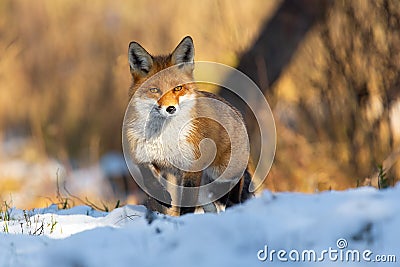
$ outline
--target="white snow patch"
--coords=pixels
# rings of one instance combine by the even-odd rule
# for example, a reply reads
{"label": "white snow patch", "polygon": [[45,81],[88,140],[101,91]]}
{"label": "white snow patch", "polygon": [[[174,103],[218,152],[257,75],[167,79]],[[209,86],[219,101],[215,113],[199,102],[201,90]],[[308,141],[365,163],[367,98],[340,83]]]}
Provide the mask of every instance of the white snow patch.
{"label": "white snow patch", "polygon": [[[219,214],[191,214],[176,218],[161,215],[150,226],[145,219],[146,209],[142,206],[125,206],[108,213],[95,211],[85,206],[60,211],[54,206],[27,212],[16,209],[11,210],[11,221],[0,221],[0,231],[7,225],[9,234],[0,233],[0,266],[171,266],[285,266],[289,265],[306,266],[399,266],[400,256],[400,185],[393,188],[380,191],[369,188],[362,188],[340,192],[333,191],[310,195],[295,193],[279,193],[275,194],[265,191],[261,196]],[[292,250],[314,250],[318,253],[330,247],[339,251],[336,242],[341,238],[346,240],[348,245],[347,249],[363,251],[367,249],[373,251],[372,258],[376,255],[395,255],[397,263],[358,262],[332,261],[327,257],[321,262],[282,262],[277,259],[262,261],[258,260],[257,253],[267,246],[269,250],[284,250],[288,252]],[[32,235],[43,222],[43,233]]]}

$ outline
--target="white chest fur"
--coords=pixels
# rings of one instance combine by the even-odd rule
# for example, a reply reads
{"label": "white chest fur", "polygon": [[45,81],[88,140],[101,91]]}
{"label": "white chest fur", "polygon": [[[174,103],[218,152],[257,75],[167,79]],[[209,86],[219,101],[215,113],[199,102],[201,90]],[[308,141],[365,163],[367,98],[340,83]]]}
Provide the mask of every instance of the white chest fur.
{"label": "white chest fur", "polygon": [[172,165],[181,169],[189,168],[192,161],[195,160],[194,145],[187,141],[194,128],[191,119],[190,106],[183,106],[176,116],[166,118],[162,117],[154,110],[150,109],[142,104],[135,105],[135,113],[131,119],[129,128],[127,129],[128,139],[131,144],[132,154],[137,163],[147,163],[156,162],[168,166]]}

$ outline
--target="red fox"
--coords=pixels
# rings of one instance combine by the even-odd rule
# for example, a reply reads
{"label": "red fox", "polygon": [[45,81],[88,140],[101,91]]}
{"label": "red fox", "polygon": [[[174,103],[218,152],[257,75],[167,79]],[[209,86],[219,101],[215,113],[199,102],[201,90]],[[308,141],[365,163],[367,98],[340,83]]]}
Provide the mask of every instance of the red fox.
{"label": "red fox", "polygon": [[[224,189],[229,188],[217,201],[228,207],[242,202],[251,197],[249,186],[251,179],[249,167],[248,138],[243,119],[240,112],[223,99],[211,93],[199,90],[194,80],[193,74],[194,68],[194,47],[192,38],[188,35],[178,45],[172,53],[164,56],[151,56],[138,42],[130,42],[128,52],[130,70],[132,77],[132,82],[129,92],[131,112],[127,113],[126,118],[129,122],[127,137],[130,149],[129,153],[134,162],[143,171],[145,185],[150,191],[155,190],[161,193],[163,200],[158,201],[150,197],[147,203],[148,208],[165,214],[180,215],[195,211],[197,200],[201,197],[197,190],[185,191],[179,196],[183,202],[193,204],[171,207],[172,197],[165,184],[159,183],[159,179],[163,178],[185,188],[195,188],[214,181],[218,181],[218,185],[225,184]],[[216,212],[215,204],[202,205],[205,211]],[[220,104],[230,107],[220,109]],[[214,142],[202,142],[210,139]],[[238,182],[233,186],[232,181]]]}

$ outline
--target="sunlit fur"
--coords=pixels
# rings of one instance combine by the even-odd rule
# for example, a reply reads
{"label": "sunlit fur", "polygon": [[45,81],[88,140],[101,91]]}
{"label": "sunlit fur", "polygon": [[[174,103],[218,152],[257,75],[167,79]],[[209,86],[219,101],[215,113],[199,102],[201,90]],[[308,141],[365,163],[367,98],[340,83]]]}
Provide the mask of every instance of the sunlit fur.
{"label": "sunlit fur", "polygon": [[[239,112],[231,106],[234,116],[218,109],[214,110],[212,106],[200,102],[199,98],[204,97],[218,100],[230,106],[226,101],[210,93],[199,91],[193,81],[193,67],[194,47],[190,37],[186,37],[171,54],[164,56],[151,56],[138,43],[130,43],[129,55],[132,78],[132,83],[129,93],[131,99],[130,106],[130,111],[127,118],[128,124],[127,135],[130,145],[132,158],[138,164],[145,166],[152,165],[164,178],[172,176],[179,185],[188,186],[199,186],[205,178],[211,181],[219,177],[223,172],[231,159],[231,147],[236,145],[230,143],[230,139],[224,127],[209,118],[199,118],[199,113],[218,117],[225,123],[235,128],[235,124],[244,124]],[[203,171],[189,172],[183,171],[175,166],[182,166],[186,169],[190,169],[192,162],[197,160],[201,156],[199,144],[205,137],[214,140],[217,149],[215,158],[209,167]],[[234,203],[241,202],[243,182],[243,176],[238,185]],[[245,136],[235,136],[236,140],[247,140]],[[175,112],[169,113],[167,107],[174,107]],[[179,67],[168,68],[180,63]],[[236,174],[239,178],[241,174],[239,170]],[[212,149],[206,147],[205,152]],[[169,212],[163,210],[164,214]]]}

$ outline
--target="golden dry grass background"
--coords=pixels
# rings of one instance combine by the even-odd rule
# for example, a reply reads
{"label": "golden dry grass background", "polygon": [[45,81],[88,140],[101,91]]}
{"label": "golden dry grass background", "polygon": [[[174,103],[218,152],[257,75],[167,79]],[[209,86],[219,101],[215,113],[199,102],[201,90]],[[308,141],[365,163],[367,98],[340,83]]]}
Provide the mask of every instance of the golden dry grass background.
{"label": "golden dry grass background", "polygon": [[[68,167],[73,159],[81,166],[88,166],[97,162],[104,153],[111,151],[121,151],[121,129],[123,116],[128,100],[127,96],[130,78],[127,56],[127,48],[130,41],[135,40],[153,54],[169,53],[185,35],[191,35],[195,41],[196,60],[216,61],[237,67],[243,53],[250,49],[272,17],[276,16],[282,1],[276,0],[230,1],[226,0],[184,1],[115,1],[43,0],[38,1],[6,0],[0,2],[0,142],[5,142],[19,136],[29,137],[16,153],[0,153],[0,161],[10,157],[23,159],[28,162],[42,162],[54,157]],[[399,180],[400,166],[396,152],[400,146],[400,4],[397,0],[357,1],[331,1],[325,17],[310,28],[304,36],[278,79],[266,92],[276,119],[278,140],[276,159],[265,185],[271,190],[312,192],[329,189],[343,189],[355,186],[374,173],[377,164],[381,164],[392,155],[392,167],[388,174],[394,182]],[[16,180],[6,176],[0,177],[0,199],[13,194],[24,194],[26,187],[21,184],[31,180],[29,176]],[[53,195],[55,189],[47,184],[44,189],[36,189],[43,195]],[[296,4],[313,5],[311,0],[299,0]],[[48,175],[54,178],[56,174],[49,171]],[[266,36],[272,41],[275,36]],[[284,17],[288,21],[296,18]]]}
{"label": "golden dry grass background", "polygon": [[[127,52],[129,42],[134,40],[140,43],[153,54],[170,52],[184,36],[191,35],[195,42],[196,60],[207,60],[235,65],[241,52],[249,47],[264,22],[271,16],[279,1],[165,1],[124,1],[104,0],[100,1],[60,0],[20,1],[6,0],[0,2],[0,141],[22,136],[30,139],[15,156],[30,162],[39,162],[51,157],[58,159],[67,167],[74,158],[81,167],[96,163],[101,155],[109,151],[121,151],[121,131],[123,115],[128,101],[127,97],[130,80]],[[0,196],[7,198],[10,193],[17,194],[20,187],[15,180],[1,177]],[[3,159],[10,156],[2,154]]]}
{"label": "golden dry grass background", "polygon": [[56,156],[65,160],[70,156],[82,156],[84,160],[96,160],[101,153],[110,149],[119,149],[121,121],[127,102],[127,89],[131,80],[127,60],[127,45],[132,40],[136,40],[153,53],[166,53],[173,49],[184,35],[193,35],[196,47],[196,59],[201,60],[210,60],[235,65],[239,53],[248,47],[256,36],[258,30],[275,5],[275,1],[268,2],[260,1],[172,1],[162,4],[157,1],[98,1],[94,3],[87,1],[44,1],[35,2],[23,1],[2,1],[0,8],[1,53],[0,70],[1,87],[0,94],[0,119],[2,134],[18,132],[31,134],[35,139],[39,156],[48,155]]}
{"label": "golden dry grass background", "polygon": [[[310,192],[317,190],[342,189],[368,184],[368,180],[372,179],[372,184],[377,186],[377,165],[383,165],[391,185],[395,184],[400,178],[400,50],[400,2],[389,0],[367,1],[359,0],[349,1],[332,1],[323,19],[309,30],[269,95],[273,100],[274,113],[278,128],[278,148],[273,169],[277,175],[268,182],[277,190],[298,190]],[[282,181],[281,177],[291,177]]]}

